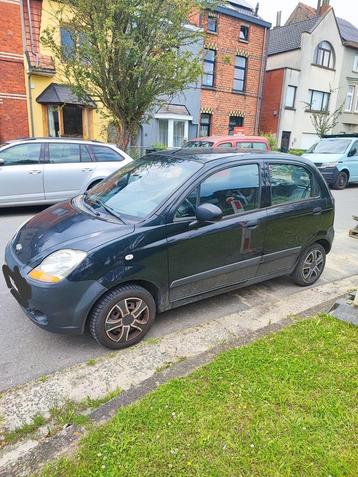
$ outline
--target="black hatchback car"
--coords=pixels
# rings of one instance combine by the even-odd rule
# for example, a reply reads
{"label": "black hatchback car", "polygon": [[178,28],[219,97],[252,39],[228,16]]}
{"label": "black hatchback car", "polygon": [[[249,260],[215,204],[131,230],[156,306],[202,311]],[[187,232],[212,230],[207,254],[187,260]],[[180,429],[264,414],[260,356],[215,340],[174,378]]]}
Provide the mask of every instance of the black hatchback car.
{"label": "black hatchback car", "polygon": [[54,332],[83,334],[87,323],[93,337],[102,345],[116,349],[131,345],[142,339],[152,325],[157,313],[214,295],[283,275],[290,275],[300,286],[312,285],[322,274],[333,240],[334,202],[328,187],[319,172],[311,162],[288,155],[271,153],[196,153],[191,150],[153,154],[118,171],[85,194],[47,209],[32,218],[18,231],[6,248],[6,261],[3,270],[8,287],[30,319],[39,326]]}

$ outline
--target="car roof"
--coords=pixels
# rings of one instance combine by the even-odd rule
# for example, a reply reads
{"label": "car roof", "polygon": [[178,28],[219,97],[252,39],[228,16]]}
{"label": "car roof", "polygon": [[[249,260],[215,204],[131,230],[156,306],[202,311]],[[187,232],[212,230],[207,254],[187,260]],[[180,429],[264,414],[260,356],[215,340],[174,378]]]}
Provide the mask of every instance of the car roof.
{"label": "car roof", "polygon": [[7,141],[2,145],[18,144],[20,143],[35,142],[78,142],[88,144],[97,144],[110,145],[112,144],[107,144],[100,141],[80,138],[70,137],[32,137],[28,138],[21,138],[13,140]]}
{"label": "car roof", "polygon": [[158,155],[161,159],[170,161],[175,160],[195,160],[204,163],[218,162],[219,163],[229,159],[233,161],[238,161],[264,159],[286,160],[304,163],[312,166],[312,161],[303,157],[279,152],[261,150],[226,148],[182,148],[182,149],[159,151],[143,156],[143,160],[158,159]]}
{"label": "car roof", "polygon": [[190,142],[193,141],[208,141],[212,142],[223,141],[227,140],[228,141],[238,140],[244,142],[251,141],[268,142],[267,138],[260,136],[255,136],[233,135],[228,135],[216,136],[212,136],[195,138],[196,139],[191,139]]}

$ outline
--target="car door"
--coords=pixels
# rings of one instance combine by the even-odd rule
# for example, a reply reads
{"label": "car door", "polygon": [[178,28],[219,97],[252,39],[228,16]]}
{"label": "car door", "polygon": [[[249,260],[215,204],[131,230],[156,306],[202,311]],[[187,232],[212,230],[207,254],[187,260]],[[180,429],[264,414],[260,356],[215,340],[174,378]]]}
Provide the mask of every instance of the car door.
{"label": "car door", "polygon": [[[261,169],[259,163],[248,164],[222,167],[212,172],[173,208],[172,215],[168,217],[167,233],[169,269],[169,300],[175,302],[247,281],[255,276],[262,256],[264,239],[262,220],[265,214],[260,208],[260,197]],[[205,203],[215,204],[223,210],[223,219],[214,223],[203,223],[194,225],[196,205]]]}
{"label": "car door", "polygon": [[348,155],[345,161],[346,166],[347,165],[350,175],[350,181],[358,181],[358,141],[355,141],[349,150]]}
{"label": "car door", "polygon": [[268,175],[270,182],[270,202],[271,206],[267,208],[267,213],[265,229],[264,256],[258,272],[260,276],[282,275],[292,271],[302,250],[318,236],[322,230],[328,230],[331,211],[326,209],[326,199],[321,196],[320,189],[312,170],[300,164],[292,164],[276,161],[272,161],[268,166]]}
{"label": "car door", "polygon": [[33,203],[44,200],[43,165],[41,162],[41,144],[36,142],[18,144],[5,148],[0,151],[0,204],[25,203]]}
{"label": "car door", "polygon": [[44,188],[46,200],[53,201],[62,200],[73,197],[79,193],[83,184],[88,181],[94,169],[94,165],[86,145],[73,142],[67,142],[51,142],[47,143],[47,159],[44,168]]}

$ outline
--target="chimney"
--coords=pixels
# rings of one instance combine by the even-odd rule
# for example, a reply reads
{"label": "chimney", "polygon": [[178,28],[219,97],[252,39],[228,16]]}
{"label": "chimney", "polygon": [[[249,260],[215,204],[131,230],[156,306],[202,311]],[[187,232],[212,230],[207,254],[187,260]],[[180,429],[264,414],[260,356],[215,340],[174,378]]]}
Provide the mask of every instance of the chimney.
{"label": "chimney", "polygon": [[259,15],[258,14],[260,4],[258,3],[257,2],[255,9],[255,16]]}
{"label": "chimney", "polygon": [[321,6],[322,0],[318,0],[317,2],[317,6],[316,11],[317,15],[319,15],[321,8]]}
{"label": "chimney", "polygon": [[277,13],[276,20],[276,27],[280,27],[281,25],[281,21],[282,11],[278,11]]}
{"label": "chimney", "polygon": [[330,5],[330,0],[322,0],[322,4],[319,11],[319,16],[321,16],[323,15],[332,8]]}

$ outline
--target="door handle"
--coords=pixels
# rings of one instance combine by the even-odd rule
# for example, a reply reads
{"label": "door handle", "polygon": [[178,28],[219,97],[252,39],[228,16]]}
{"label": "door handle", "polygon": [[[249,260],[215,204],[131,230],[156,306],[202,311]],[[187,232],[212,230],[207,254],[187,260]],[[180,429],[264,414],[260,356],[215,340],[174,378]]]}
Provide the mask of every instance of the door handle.
{"label": "door handle", "polygon": [[312,212],[313,212],[313,215],[317,216],[321,214],[322,210],[322,208],[321,207],[318,207],[314,208]]}
{"label": "door handle", "polygon": [[85,172],[89,172],[93,171],[93,168],[83,168],[82,171]]}
{"label": "door handle", "polygon": [[250,230],[257,228],[259,224],[258,222],[250,222],[243,228],[252,229]]}
{"label": "door handle", "polygon": [[27,173],[34,175],[39,174],[41,174],[42,171],[40,170],[32,170]]}

